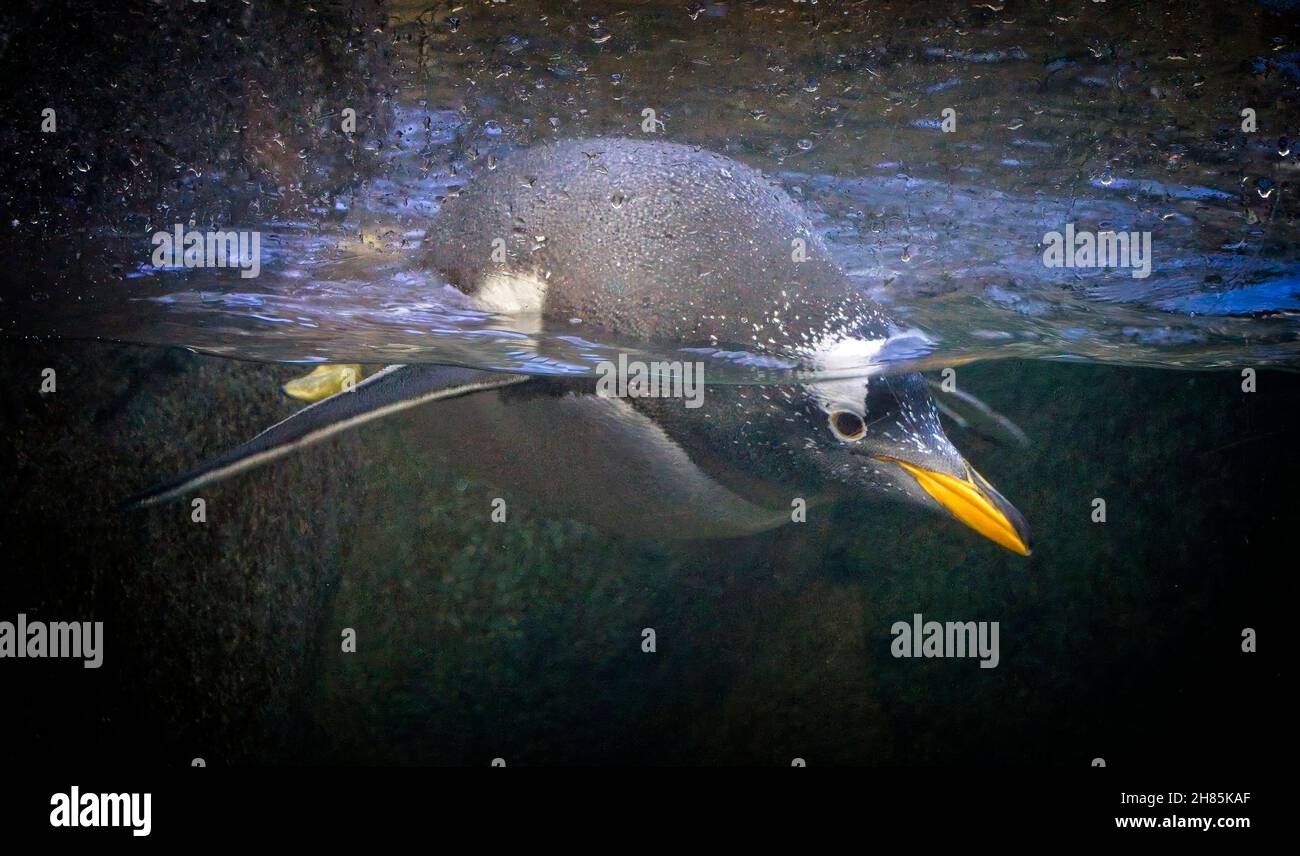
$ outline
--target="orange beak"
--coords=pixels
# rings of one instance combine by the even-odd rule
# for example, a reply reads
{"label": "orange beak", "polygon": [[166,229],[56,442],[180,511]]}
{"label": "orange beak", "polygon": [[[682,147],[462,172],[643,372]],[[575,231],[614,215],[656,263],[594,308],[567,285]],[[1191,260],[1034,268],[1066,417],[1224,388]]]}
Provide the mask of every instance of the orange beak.
{"label": "orange beak", "polygon": [[954,517],[988,539],[1022,556],[1030,555],[1028,527],[1020,513],[981,476],[966,463],[967,476],[964,480],[945,473],[929,470],[897,458],[878,456],[882,460],[893,462],[913,476],[924,490]]}

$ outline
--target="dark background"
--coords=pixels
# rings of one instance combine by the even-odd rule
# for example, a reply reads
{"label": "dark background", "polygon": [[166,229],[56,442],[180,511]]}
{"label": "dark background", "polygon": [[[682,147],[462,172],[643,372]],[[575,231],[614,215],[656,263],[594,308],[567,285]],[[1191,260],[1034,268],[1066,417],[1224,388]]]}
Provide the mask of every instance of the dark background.
{"label": "dark background", "polygon": [[[612,540],[584,527],[525,511],[503,527],[486,523],[492,488],[459,482],[454,451],[429,449],[420,439],[421,420],[437,418],[436,407],[361,430],[208,492],[209,523],[190,524],[185,503],[125,515],[113,506],[145,482],[249,434],[292,408],[274,387],[294,370],[134,348],[51,343],[7,347],[4,409],[1,615],[106,621],[105,666],[93,672],[72,661],[5,661],[7,757],[33,763],[57,758],[167,764],[328,763],[624,763],[808,763],[1088,765],[1276,765],[1289,755],[1290,605],[1294,600],[1294,416],[1300,385],[1294,374],[1261,373],[1258,393],[1244,394],[1234,373],[1192,373],[1011,362],[961,368],[962,383],[1021,420],[1035,444],[1020,451],[958,433],[963,450],[1024,510],[1036,534],[1035,556],[1023,561],[942,518],[883,503],[844,508],[757,538],[677,547]],[[888,627],[918,611],[932,619],[1000,621],[1001,666],[981,671],[974,660],[893,660]],[[59,370],[60,392],[42,397],[34,391],[42,366]],[[357,629],[359,653],[339,653],[341,627]],[[1241,628],[1259,632],[1259,654],[1240,652]],[[656,628],[659,652],[640,652],[641,628]],[[1108,523],[1089,521],[1094,496],[1108,500]]]}

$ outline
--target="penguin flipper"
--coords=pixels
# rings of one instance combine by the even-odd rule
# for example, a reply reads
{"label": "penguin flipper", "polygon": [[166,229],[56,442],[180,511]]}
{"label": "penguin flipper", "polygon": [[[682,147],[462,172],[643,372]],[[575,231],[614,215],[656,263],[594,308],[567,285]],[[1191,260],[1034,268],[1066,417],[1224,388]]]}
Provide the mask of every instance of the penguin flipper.
{"label": "penguin flipper", "polygon": [[1015,422],[990,407],[980,399],[959,389],[944,389],[942,384],[932,379],[926,379],[938,409],[959,427],[968,430],[1004,445],[1030,446],[1029,438]]}
{"label": "penguin flipper", "polygon": [[363,423],[422,404],[522,383],[532,378],[524,375],[438,365],[391,365],[359,382],[352,388],[311,404],[263,431],[251,439],[125,502],[126,508],[141,508],[169,500],[202,486],[220,481],[281,457]]}

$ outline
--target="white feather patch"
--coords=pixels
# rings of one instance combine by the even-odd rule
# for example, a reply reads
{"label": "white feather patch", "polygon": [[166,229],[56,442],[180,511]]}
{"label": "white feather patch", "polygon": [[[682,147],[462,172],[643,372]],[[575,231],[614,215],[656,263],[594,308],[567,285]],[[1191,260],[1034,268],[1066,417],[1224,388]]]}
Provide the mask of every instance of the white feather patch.
{"label": "white feather patch", "polygon": [[484,311],[512,315],[542,315],[547,289],[547,282],[534,275],[507,273],[490,273],[485,275],[473,297],[476,304]]}
{"label": "white feather patch", "polygon": [[813,363],[821,379],[808,385],[808,389],[827,411],[846,410],[865,417],[865,403],[869,373],[874,373],[870,367],[875,356],[886,343],[886,339],[867,340],[847,337],[822,342],[813,350]]}

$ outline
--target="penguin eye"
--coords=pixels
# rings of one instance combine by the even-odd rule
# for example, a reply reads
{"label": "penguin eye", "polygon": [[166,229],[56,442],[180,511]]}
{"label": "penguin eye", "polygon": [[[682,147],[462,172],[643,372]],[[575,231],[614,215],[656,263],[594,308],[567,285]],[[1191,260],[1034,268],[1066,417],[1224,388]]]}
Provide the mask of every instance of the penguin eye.
{"label": "penguin eye", "polygon": [[866,434],[866,427],[861,416],[849,411],[835,411],[829,415],[829,423],[833,434],[842,441],[853,442],[861,439]]}

